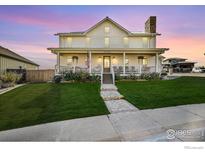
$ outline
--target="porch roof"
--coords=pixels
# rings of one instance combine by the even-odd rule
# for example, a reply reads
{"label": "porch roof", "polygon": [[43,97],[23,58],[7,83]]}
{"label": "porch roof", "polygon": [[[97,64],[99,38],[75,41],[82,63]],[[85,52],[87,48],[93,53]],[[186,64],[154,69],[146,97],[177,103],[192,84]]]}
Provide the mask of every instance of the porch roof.
{"label": "porch roof", "polygon": [[169,48],[48,48],[52,53],[56,54],[57,52],[64,53],[87,53],[88,51],[92,51],[94,53],[124,53],[122,52],[131,53],[158,53],[162,54],[163,53],[167,50],[169,50]]}

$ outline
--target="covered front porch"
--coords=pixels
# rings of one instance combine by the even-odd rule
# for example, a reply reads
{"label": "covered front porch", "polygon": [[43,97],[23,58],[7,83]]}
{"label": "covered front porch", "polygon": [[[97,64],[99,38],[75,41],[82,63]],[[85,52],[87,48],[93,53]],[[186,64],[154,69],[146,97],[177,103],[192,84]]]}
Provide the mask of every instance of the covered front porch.
{"label": "covered front porch", "polygon": [[56,73],[60,73],[68,71],[78,72],[82,71],[83,72],[87,72],[91,74],[112,73],[112,72],[117,73],[121,75],[134,74],[148,73],[155,72],[160,72],[161,67],[160,62],[159,53],[157,52],[146,53],[132,52],[96,52],[88,51],[85,53],[69,53],[64,53],[58,52],[57,54],[57,58]]}

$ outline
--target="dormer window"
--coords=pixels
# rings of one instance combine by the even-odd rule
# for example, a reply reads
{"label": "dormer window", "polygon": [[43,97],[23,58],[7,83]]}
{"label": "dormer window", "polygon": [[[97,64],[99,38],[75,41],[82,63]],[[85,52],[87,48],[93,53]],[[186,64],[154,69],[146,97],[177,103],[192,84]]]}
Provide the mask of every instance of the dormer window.
{"label": "dormer window", "polygon": [[105,32],[107,35],[110,31],[110,27],[106,26],[105,28]]}

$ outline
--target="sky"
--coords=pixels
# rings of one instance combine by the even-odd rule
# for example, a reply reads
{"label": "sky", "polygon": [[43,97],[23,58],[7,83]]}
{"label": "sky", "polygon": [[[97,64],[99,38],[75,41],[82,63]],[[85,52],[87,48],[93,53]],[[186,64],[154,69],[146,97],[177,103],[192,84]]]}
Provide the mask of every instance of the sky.
{"label": "sky", "polygon": [[53,35],[59,32],[81,31],[86,30],[107,16],[108,16],[130,31],[144,31],[144,22],[151,16],[157,16],[157,32],[163,34],[157,38],[157,47],[167,48],[171,49],[162,55],[166,57],[178,57],[187,58],[188,60],[198,62],[197,65],[205,65],[205,16],[205,6],[0,6],[0,46],[6,47],[19,54],[41,65],[40,68],[53,68],[56,63],[56,56],[46,49],[49,47],[58,47],[58,37]]}

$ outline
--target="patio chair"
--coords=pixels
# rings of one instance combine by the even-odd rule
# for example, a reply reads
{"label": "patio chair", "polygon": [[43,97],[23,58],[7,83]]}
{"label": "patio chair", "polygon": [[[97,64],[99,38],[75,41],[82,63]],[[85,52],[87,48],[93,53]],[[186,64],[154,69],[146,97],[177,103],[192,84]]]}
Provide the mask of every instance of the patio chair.
{"label": "patio chair", "polygon": [[125,71],[128,75],[130,73],[129,66],[125,66]]}
{"label": "patio chair", "polygon": [[113,66],[113,69],[116,74],[118,71],[118,70],[117,66]]}
{"label": "patio chair", "polygon": [[122,73],[123,73],[123,67],[121,66],[119,66],[119,72]]}
{"label": "patio chair", "polygon": [[136,73],[136,71],[135,66],[131,66],[130,69],[132,73]]}

